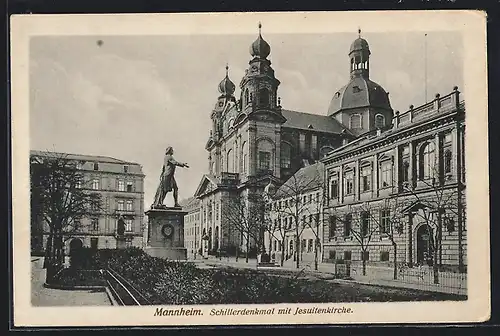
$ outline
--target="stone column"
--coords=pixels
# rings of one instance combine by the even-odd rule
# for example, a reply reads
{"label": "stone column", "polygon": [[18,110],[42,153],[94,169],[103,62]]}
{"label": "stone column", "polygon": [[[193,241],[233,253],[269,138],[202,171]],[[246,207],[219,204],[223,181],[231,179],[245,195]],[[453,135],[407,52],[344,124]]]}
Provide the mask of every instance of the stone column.
{"label": "stone column", "polygon": [[376,197],[380,196],[379,195],[379,171],[380,169],[378,159],[378,154],[375,154],[373,158],[374,180],[372,182],[373,187],[375,194]]}
{"label": "stone column", "polygon": [[249,125],[248,132],[248,175],[253,176],[256,174],[256,170],[258,162],[257,163],[258,157],[257,159],[256,137],[256,127],[253,123]]}
{"label": "stone column", "polygon": [[399,152],[399,146],[396,146],[395,149],[394,153],[393,168],[393,181],[395,185],[392,187],[397,189],[395,190],[399,190],[400,181],[400,177]]}
{"label": "stone column", "polygon": [[354,178],[354,185],[355,199],[358,200],[360,199],[360,188],[361,176],[359,167],[360,167],[358,158],[355,163]]}
{"label": "stone column", "polygon": [[416,175],[419,172],[415,172],[416,160],[415,154],[415,150],[413,142],[408,143],[409,153],[409,171],[408,182],[411,187],[414,185],[415,177],[416,179]]}
{"label": "stone column", "polygon": [[414,214],[409,212],[408,216],[407,233],[407,242],[406,259],[409,266],[409,267],[413,267],[413,220]]}
{"label": "stone column", "polygon": [[342,203],[344,202],[344,174],[343,165],[340,165],[338,182],[339,194],[339,202]]}

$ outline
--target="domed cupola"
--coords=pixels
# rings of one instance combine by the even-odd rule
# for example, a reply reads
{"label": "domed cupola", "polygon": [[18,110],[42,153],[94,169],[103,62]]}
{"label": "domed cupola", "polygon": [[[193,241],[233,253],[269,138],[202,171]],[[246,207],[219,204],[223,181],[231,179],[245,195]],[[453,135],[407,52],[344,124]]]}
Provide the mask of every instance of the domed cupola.
{"label": "domed cupola", "polygon": [[233,96],[235,91],[235,84],[229,79],[228,72],[229,68],[227,64],[226,67],[226,75],[224,79],[219,83],[218,89],[221,94],[221,96],[228,97]]}
{"label": "domed cupola", "polygon": [[259,34],[258,38],[254,41],[250,47],[250,54],[254,57],[259,57],[257,58],[265,59],[269,56],[270,52],[270,46],[262,37],[261,32],[261,28],[262,26],[260,22],[259,24]]}
{"label": "domed cupola", "polygon": [[370,79],[370,50],[368,42],[361,35],[361,30],[358,30],[358,38],[351,43],[349,51],[350,67],[350,79],[348,83],[334,93],[328,111],[328,115],[334,117],[353,131],[358,134],[376,128],[389,125],[392,120],[392,109],[390,103],[388,94],[384,88]]}

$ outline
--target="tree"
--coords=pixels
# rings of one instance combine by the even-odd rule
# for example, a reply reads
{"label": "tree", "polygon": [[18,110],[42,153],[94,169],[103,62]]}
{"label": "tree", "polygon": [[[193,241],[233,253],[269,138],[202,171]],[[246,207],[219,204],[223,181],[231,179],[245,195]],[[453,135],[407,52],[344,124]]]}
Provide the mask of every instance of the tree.
{"label": "tree", "polygon": [[49,233],[46,246],[45,257],[45,265],[47,269],[47,282],[51,281],[58,269],[62,267],[64,255],[64,238],[82,231],[83,227],[81,219],[90,215],[100,212],[102,208],[100,195],[92,192],[88,186],[91,181],[86,181],[84,175],[77,162],[68,158],[65,154],[47,152],[30,156],[31,204],[32,214],[36,213],[48,228]]}
{"label": "tree", "polygon": [[253,241],[257,249],[262,249],[263,244],[262,235],[265,223],[264,218],[264,210],[265,204],[262,198],[257,195],[253,196],[247,196],[231,197],[227,204],[223,209],[222,213],[222,217],[225,223],[230,227],[234,228],[237,232],[243,236],[246,249],[245,256],[245,260],[248,264],[251,241]]}
{"label": "tree", "polygon": [[280,228],[280,234],[284,230],[294,231],[295,241],[295,256],[296,268],[300,268],[300,257],[301,245],[300,245],[302,234],[307,227],[311,225],[310,217],[317,201],[314,195],[322,190],[324,178],[324,167],[322,163],[318,163],[302,168],[293,175],[279,188],[274,196],[275,205],[273,208],[274,216],[284,221]]}
{"label": "tree", "polygon": [[[456,183],[449,183],[446,177],[440,172],[438,163],[431,163],[429,169],[432,173],[426,178],[422,178],[416,181],[416,187],[407,183],[404,186],[404,190],[408,193],[407,204],[407,210],[415,217],[419,218],[426,224],[429,229],[431,257],[433,272],[434,283],[439,283],[439,269],[441,266],[441,261],[443,229],[447,229],[450,233],[455,230],[455,218],[457,218],[459,247],[459,269],[463,269],[462,234],[462,227],[465,216],[465,208],[462,203],[463,194],[462,193],[465,187],[461,182]],[[460,175],[455,178],[461,179]]]}

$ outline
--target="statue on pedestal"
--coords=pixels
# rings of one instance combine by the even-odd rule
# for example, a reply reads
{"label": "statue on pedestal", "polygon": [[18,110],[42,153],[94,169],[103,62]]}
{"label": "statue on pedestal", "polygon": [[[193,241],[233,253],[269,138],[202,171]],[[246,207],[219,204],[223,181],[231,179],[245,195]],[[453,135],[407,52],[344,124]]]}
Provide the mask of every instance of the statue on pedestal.
{"label": "statue on pedestal", "polygon": [[155,195],[154,202],[151,208],[164,208],[163,202],[167,194],[172,191],[174,200],[174,207],[180,208],[180,205],[178,203],[178,187],[174,175],[176,166],[189,168],[188,163],[183,163],[176,161],[173,157],[174,149],[170,146],[166,148],[166,149],[162,171],[160,178],[160,182]]}

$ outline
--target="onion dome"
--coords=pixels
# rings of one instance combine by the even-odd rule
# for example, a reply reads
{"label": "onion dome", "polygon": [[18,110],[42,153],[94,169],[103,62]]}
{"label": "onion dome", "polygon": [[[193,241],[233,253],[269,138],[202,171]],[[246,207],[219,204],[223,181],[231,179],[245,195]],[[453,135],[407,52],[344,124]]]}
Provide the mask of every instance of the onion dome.
{"label": "onion dome", "polygon": [[270,54],[270,45],[262,38],[261,33],[261,28],[262,26],[260,22],[259,24],[259,35],[257,39],[253,42],[250,48],[250,54],[254,57],[256,57],[264,59]]}
{"label": "onion dome", "polygon": [[234,94],[235,90],[235,84],[229,79],[228,74],[228,70],[229,68],[227,64],[226,66],[226,75],[224,79],[219,83],[218,89],[220,93],[224,96],[231,96]]}

